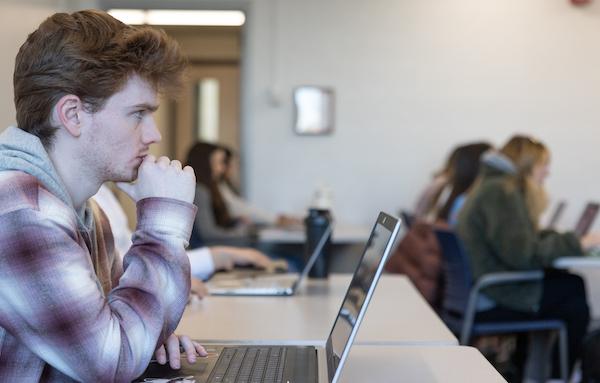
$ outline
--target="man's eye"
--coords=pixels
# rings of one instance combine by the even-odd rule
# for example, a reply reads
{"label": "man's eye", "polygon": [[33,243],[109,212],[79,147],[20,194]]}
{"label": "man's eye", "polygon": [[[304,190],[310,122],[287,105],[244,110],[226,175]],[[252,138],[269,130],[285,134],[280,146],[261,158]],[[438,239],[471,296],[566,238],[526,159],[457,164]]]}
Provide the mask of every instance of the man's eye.
{"label": "man's eye", "polygon": [[142,120],[144,116],[144,112],[142,111],[137,111],[133,113],[134,117],[138,120]]}

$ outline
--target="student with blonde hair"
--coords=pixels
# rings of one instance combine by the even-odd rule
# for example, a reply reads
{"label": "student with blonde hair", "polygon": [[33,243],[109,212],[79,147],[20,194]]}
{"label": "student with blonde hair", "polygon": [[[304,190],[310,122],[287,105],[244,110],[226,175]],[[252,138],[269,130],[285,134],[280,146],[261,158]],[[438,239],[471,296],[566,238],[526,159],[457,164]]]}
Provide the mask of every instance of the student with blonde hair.
{"label": "student with blonde hair", "polygon": [[511,285],[489,288],[485,292],[495,306],[488,310],[479,313],[479,320],[552,318],[564,321],[568,329],[569,345],[569,360],[571,368],[579,355],[581,343],[589,322],[589,310],[583,281],[580,277],[551,269],[554,260],[559,257],[582,255],[585,249],[600,244],[600,235],[592,234],[579,238],[572,232],[561,233],[539,229],[539,217],[548,204],[543,182],[549,173],[550,153],[542,143],[527,136],[515,135],[497,152],[490,152],[484,155],[481,172],[459,216],[457,230],[467,250],[475,280],[487,273],[507,271],[546,270],[544,280],[523,285]]}

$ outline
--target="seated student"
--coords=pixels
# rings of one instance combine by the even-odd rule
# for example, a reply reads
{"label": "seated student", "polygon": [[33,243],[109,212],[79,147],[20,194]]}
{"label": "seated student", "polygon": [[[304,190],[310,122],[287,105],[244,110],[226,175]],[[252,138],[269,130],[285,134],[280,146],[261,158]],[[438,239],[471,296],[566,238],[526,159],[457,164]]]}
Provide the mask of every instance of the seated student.
{"label": "seated student", "polygon": [[493,147],[485,142],[474,142],[455,147],[450,153],[443,168],[435,174],[433,179],[424,189],[420,194],[414,210],[414,217],[429,222],[440,220],[455,225],[454,217],[451,213],[454,208],[455,212],[464,199],[464,193],[471,185],[476,177],[479,166],[479,158],[483,152],[488,150]]}
{"label": "seated student", "polygon": [[[557,257],[582,255],[584,249],[600,244],[600,235],[593,234],[580,238],[569,232],[565,233],[539,230],[539,217],[546,205],[546,198],[543,183],[548,174],[550,155],[544,144],[525,136],[513,136],[500,151],[484,154],[481,173],[458,218],[457,230],[470,258],[474,279],[488,273],[506,271],[546,269],[552,267],[552,263]],[[567,326],[569,347],[569,362],[571,367],[579,355],[581,343],[589,321],[589,313],[583,281],[580,277],[563,272],[552,270],[546,272],[543,281],[530,283],[526,286],[507,285],[488,289],[484,292],[496,306],[477,315],[481,320],[501,318],[505,319],[550,318],[563,320]]]}
{"label": "seated student", "polygon": [[[407,275],[422,295],[435,310],[441,303],[441,292],[442,264],[441,251],[435,235],[432,229],[432,225],[422,220],[417,220],[410,228],[407,234],[395,249],[386,265],[386,270]],[[436,225],[445,225],[445,221],[449,218],[452,208],[456,209],[457,201],[461,198],[476,178],[480,154],[492,147],[488,143],[477,142],[459,146],[453,150],[449,160],[445,167],[444,186],[449,189],[447,199],[438,211],[430,211],[437,216]],[[436,201],[430,201],[434,207],[440,204]]]}
{"label": "seated student", "polygon": [[187,164],[195,170],[197,177],[195,203],[199,208],[194,224],[193,235],[197,237],[202,244],[206,245],[218,243],[250,244],[255,227],[234,217],[230,213],[219,187],[219,183],[223,178],[225,171],[225,153],[224,149],[216,145],[204,142],[198,142],[190,149],[187,159]]}
{"label": "seated student", "polygon": [[[149,146],[161,139],[151,113],[158,108],[158,92],[170,91],[179,84],[186,62],[176,43],[156,28],[126,26],[103,11],[86,10],[70,14],[58,13],[48,17],[27,39],[17,54],[13,79],[18,128],[9,127],[0,136],[0,296],[0,382],[130,382],[143,372],[154,355],[158,361],[179,369],[182,346],[190,363],[196,362],[197,353],[207,355],[202,347],[188,338],[173,335],[189,298],[190,268],[185,251],[196,209],[193,204],[195,178],[193,170],[165,157],[156,158],[148,154]],[[110,226],[101,210],[90,199],[105,181],[131,182],[126,191],[137,203],[138,222],[131,247],[121,262],[114,249]]]}
{"label": "seated student", "polygon": [[414,219],[415,218],[422,221],[433,222],[435,219],[437,212],[447,197],[447,186],[452,174],[452,166],[458,147],[455,147],[446,160],[442,169],[435,173],[433,178],[419,194],[417,201],[413,210]]}
{"label": "seated student", "polygon": [[233,160],[234,155],[232,150],[225,146],[221,146],[225,153],[224,161],[225,169],[222,178],[218,184],[220,192],[224,200],[231,215],[236,218],[242,221],[260,225],[267,225],[285,227],[302,226],[302,220],[296,217],[282,214],[277,215],[253,205],[248,201],[242,198],[232,182]]}
{"label": "seated student", "polygon": [[[206,280],[217,270],[230,270],[236,265],[253,265],[262,268],[269,268],[272,264],[270,258],[258,251],[251,248],[240,248],[225,246],[215,246],[210,248],[204,247],[186,251],[190,261],[193,286],[193,290],[197,295],[204,296],[206,292],[202,285],[201,280]],[[131,246],[132,233],[129,228],[127,217],[120,203],[108,186],[104,184],[93,198],[103,210],[109,220],[114,238],[116,249],[119,254],[125,254]]]}
{"label": "seated student", "polygon": [[447,184],[449,190],[449,194],[447,199],[437,213],[437,219],[447,222],[452,227],[456,226],[458,214],[462,207],[469,191],[475,180],[478,174],[480,166],[480,159],[482,155],[493,147],[490,144],[483,142],[477,142],[459,146],[455,151],[450,165],[449,178]]}

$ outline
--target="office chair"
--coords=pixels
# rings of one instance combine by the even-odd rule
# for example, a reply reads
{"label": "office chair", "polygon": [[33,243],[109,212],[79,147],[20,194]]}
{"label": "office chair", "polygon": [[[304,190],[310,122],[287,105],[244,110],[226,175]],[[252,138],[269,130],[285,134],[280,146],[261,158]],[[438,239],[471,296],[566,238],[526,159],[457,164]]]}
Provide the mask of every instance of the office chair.
{"label": "office chair", "polygon": [[406,210],[400,210],[400,216],[402,219],[403,223],[407,228],[411,228],[415,222],[417,220],[416,219],[415,215],[410,212]]}
{"label": "office chair", "polygon": [[472,337],[482,335],[494,335],[512,333],[528,333],[540,331],[557,331],[559,335],[559,353],[561,378],[566,382],[568,375],[568,358],[567,331],[564,322],[557,320],[529,320],[486,322],[478,323],[475,319],[478,303],[481,297],[481,291],[485,288],[498,285],[540,280],[544,277],[542,271],[515,272],[502,272],[487,274],[475,281],[473,280],[468,257],[459,239],[453,232],[448,230],[436,229],[435,233],[442,249],[443,269],[446,282],[444,292],[441,315],[443,320],[454,333],[459,334],[460,345],[468,345]]}

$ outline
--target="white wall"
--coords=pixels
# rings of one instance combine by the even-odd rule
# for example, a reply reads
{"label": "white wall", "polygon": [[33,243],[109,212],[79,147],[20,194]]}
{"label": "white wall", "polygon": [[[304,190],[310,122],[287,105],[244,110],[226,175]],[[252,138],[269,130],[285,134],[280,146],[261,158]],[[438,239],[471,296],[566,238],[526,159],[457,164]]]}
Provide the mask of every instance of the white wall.
{"label": "white wall", "polygon": [[[247,29],[244,122],[244,141],[247,188],[250,198],[260,204],[277,209],[303,209],[319,182],[326,181],[335,191],[335,214],[345,222],[370,223],[380,209],[392,211],[412,205],[419,190],[442,162],[451,146],[469,140],[484,139],[499,145],[515,132],[527,133],[538,137],[549,146],[553,154],[552,176],[547,185],[552,196],[571,200],[564,221],[569,225],[587,199],[600,199],[600,157],[598,153],[600,118],[600,4],[577,9],[566,0],[437,0],[302,0],[257,1],[252,2]],[[336,131],[331,137],[297,137],[292,132],[291,94],[293,86],[311,84],[334,86],[337,95]],[[269,91],[274,89],[281,95],[282,103],[276,107],[269,103]]]}
{"label": "white wall", "polygon": [[0,4],[0,50],[3,54],[3,58],[0,62],[0,127],[2,129],[11,124],[15,124],[15,113],[13,99],[13,93],[12,78],[14,67],[14,60],[19,48],[26,38],[39,24],[43,20],[51,13],[55,12],[59,7],[59,1],[29,1],[3,0]]}
{"label": "white wall", "polygon": [[0,62],[0,131],[9,125],[16,124],[13,96],[13,82],[14,60],[19,48],[24,42],[29,34],[35,30],[42,21],[55,12],[60,12],[83,7],[90,7],[94,5],[94,0],[0,0],[0,51],[4,57]]}

